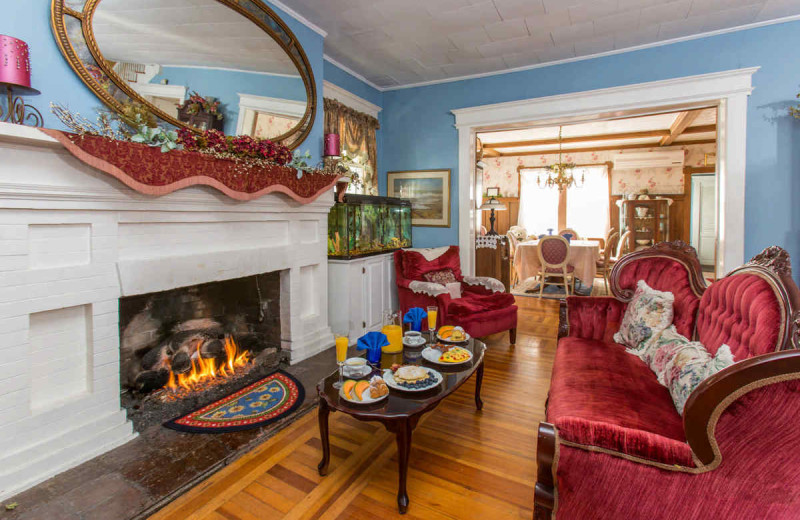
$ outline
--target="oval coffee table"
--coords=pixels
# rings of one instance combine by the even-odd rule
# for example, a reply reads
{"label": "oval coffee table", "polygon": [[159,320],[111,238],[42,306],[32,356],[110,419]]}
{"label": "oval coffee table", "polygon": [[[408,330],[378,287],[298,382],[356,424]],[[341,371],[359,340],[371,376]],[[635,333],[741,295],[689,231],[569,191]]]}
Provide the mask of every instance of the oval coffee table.
{"label": "oval coffee table", "polygon": [[478,411],[483,407],[480,395],[484,365],[485,344],[480,341],[472,339],[459,345],[471,351],[474,355],[470,362],[453,366],[435,364],[426,361],[420,356],[421,348],[404,350],[403,354],[383,354],[381,361],[381,368],[389,368],[393,363],[406,364],[417,364],[435,369],[443,375],[443,382],[435,388],[422,392],[408,392],[391,389],[388,399],[369,405],[353,405],[339,398],[339,392],[331,386],[338,380],[338,372],[333,373],[318,383],[317,390],[320,397],[319,410],[319,425],[323,451],[323,456],[318,468],[319,474],[323,476],[327,474],[330,457],[330,450],[328,430],[328,419],[330,411],[340,411],[363,421],[380,421],[389,432],[395,433],[398,450],[399,470],[398,509],[401,514],[406,513],[409,502],[406,487],[407,474],[412,433],[422,415],[432,410],[445,398],[454,392],[474,373],[476,374],[475,403]]}

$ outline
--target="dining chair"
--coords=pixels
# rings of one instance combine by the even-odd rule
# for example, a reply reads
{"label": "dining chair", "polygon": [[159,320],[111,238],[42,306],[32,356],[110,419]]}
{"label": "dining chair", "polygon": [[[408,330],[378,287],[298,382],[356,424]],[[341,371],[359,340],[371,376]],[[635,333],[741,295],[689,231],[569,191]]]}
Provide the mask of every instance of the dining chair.
{"label": "dining chair", "polygon": [[607,238],[606,246],[603,251],[602,256],[596,263],[597,269],[597,274],[602,275],[604,280],[605,294],[608,295],[608,279],[611,269],[616,261],[616,258],[612,255],[615,251],[620,238],[619,233],[614,232]]}
{"label": "dining chair", "polygon": [[514,288],[519,280],[517,279],[519,278],[517,270],[516,259],[516,252],[518,245],[519,241],[516,234],[510,231],[506,234],[509,244],[509,248],[511,279],[510,284],[511,288]]}
{"label": "dining chair", "polygon": [[[611,237],[615,232],[616,234],[616,229],[613,227],[611,227],[606,234],[603,240],[603,245],[601,249],[600,250],[600,254],[603,255],[605,251],[605,250],[608,246]],[[612,253],[614,252],[613,250]]]}
{"label": "dining chair", "polygon": [[631,252],[632,250],[630,244],[632,237],[633,231],[629,230],[623,233],[620,238],[620,241],[617,247],[616,256],[616,261],[622,256]]}
{"label": "dining chair", "polygon": [[[563,283],[553,283],[553,285],[563,285],[567,296],[571,295],[574,291],[575,278],[574,273],[574,267],[567,264],[570,246],[569,242],[563,237],[559,235],[544,236],[539,240],[538,247],[538,254],[540,262],[540,268],[539,279],[540,284],[539,299],[543,294],[543,290],[545,282],[548,278],[561,278]],[[572,293],[570,291],[570,276],[572,285]]]}
{"label": "dining chair", "polygon": [[570,228],[564,228],[558,232],[558,235],[563,237],[566,234],[571,234],[571,239],[574,240],[581,240],[580,236],[579,235],[574,229]]}

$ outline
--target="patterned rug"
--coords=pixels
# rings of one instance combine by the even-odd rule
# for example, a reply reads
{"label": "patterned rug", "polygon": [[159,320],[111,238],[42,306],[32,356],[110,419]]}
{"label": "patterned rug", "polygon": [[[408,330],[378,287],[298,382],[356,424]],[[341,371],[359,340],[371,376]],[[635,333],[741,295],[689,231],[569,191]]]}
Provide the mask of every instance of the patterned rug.
{"label": "patterned rug", "polygon": [[[584,285],[580,280],[575,283],[575,296],[600,296],[605,295],[605,289],[603,279],[595,279],[593,285]],[[539,297],[539,284],[532,279],[529,279],[527,284],[523,283],[518,285],[512,289],[511,293],[518,296]],[[542,297],[548,299],[562,299],[566,298],[563,286],[557,285],[546,284],[543,293]]]}
{"label": "patterned rug", "polygon": [[284,418],[296,410],[303,403],[305,396],[304,388],[298,380],[286,372],[279,371],[228,396],[180,417],[164,423],[165,427],[188,433],[227,433],[261,427]]}

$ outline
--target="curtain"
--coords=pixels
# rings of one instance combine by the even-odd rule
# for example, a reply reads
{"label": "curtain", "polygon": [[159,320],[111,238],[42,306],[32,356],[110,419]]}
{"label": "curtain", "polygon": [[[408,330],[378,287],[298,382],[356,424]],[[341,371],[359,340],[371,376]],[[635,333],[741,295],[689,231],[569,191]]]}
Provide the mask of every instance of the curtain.
{"label": "curtain", "polygon": [[573,174],[577,180],[583,175],[585,179],[584,185],[580,187],[572,187],[567,190],[567,198],[566,223],[568,228],[572,228],[583,238],[604,238],[609,228],[609,193],[608,172],[607,165],[598,166],[578,167],[574,169]]}
{"label": "curtain", "polygon": [[339,134],[343,154],[347,157],[345,163],[350,162],[355,163],[364,170],[362,181],[364,188],[364,193],[378,195],[376,132],[380,127],[377,119],[369,115],[357,111],[333,99],[324,98],[325,133]]}
{"label": "curtain", "polygon": [[558,230],[558,216],[559,190],[552,188],[541,188],[536,184],[537,174],[547,175],[545,169],[525,169],[520,171],[520,198],[518,224],[526,229],[528,235],[548,234],[548,229],[552,229],[554,235]]}

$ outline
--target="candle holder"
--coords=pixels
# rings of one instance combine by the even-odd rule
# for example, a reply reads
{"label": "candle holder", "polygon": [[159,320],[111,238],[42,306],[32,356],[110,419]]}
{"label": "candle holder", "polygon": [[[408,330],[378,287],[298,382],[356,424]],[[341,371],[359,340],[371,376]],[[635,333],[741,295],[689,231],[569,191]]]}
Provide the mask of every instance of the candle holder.
{"label": "candle holder", "polygon": [[43,123],[43,118],[40,112],[34,107],[25,103],[21,96],[40,95],[39,91],[31,87],[30,78],[31,71],[28,45],[24,41],[5,35],[0,35],[0,90],[5,90],[7,102],[5,109],[0,105],[0,121],[23,125],[29,123],[33,126],[40,127]]}

